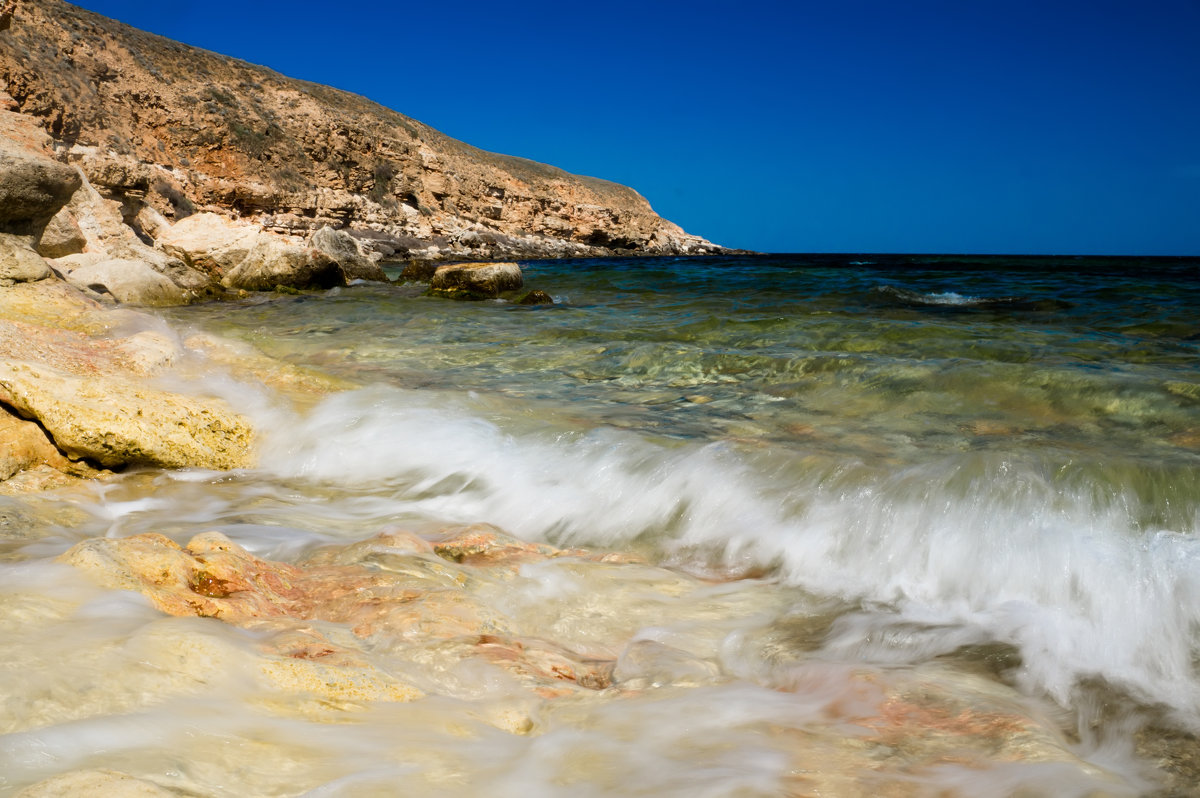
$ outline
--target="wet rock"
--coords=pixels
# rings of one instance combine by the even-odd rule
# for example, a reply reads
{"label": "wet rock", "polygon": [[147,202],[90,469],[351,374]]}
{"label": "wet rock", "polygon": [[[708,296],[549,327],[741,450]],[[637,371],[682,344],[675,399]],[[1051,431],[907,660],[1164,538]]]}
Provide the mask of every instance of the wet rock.
{"label": "wet rock", "polygon": [[0,319],[14,320],[36,324],[47,328],[51,327],[90,333],[103,333],[125,320],[122,312],[115,312],[90,298],[73,286],[59,280],[47,280],[34,283],[20,283],[0,290]]}
{"label": "wet rock", "polygon": [[5,140],[0,140],[0,230],[25,235],[37,234],[68,200],[81,184],[81,178],[77,170],[43,155],[25,149]]}
{"label": "wet rock", "polygon": [[347,280],[360,279],[372,281],[387,282],[387,277],[376,261],[366,256],[356,239],[347,232],[326,226],[315,232],[308,241],[310,246],[330,257],[338,264]]}
{"label": "wet rock", "polygon": [[523,296],[517,303],[521,305],[533,305],[554,304],[553,298],[547,293],[543,291],[535,289]]}
{"label": "wet rock", "polygon": [[439,266],[430,281],[430,289],[433,293],[454,298],[494,298],[505,292],[518,290],[523,286],[523,280],[520,267],[515,263],[458,263]]}
{"label": "wet rock", "polygon": [[401,282],[429,282],[431,281],[439,266],[438,262],[428,261],[411,260],[405,266],[399,278]]}
{"label": "wet rock", "polygon": [[87,459],[105,466],[146,465],[173,468],[195,467],[229,469],[251,465],[252,431],[246,419],[233,413],[223,402],[152,389],[130,379],[114,376],[78,376],[45,365],[11,360],[0,360],[0,401],[43,426],[61,451],[74,459]]}
{"label": "wet rock", "polygon": [[175,798],[177,793],[163,789],[150,782],[144,781],[116,771],[106,770],[81,770],[62,774],[35,784],[17,793],[15,798],[62,798],[67,795],[73,798]]}
{"label": "wet rock", "polygon": [[59,452],[42,428],[33,422],[19,418],[0,408],[0,481],[6,480],[19,472],[45,465],[64,471],[71,467],[70,461]]}
{"label": "wet rock", "polygon": [[27,236],[19,236],[0,232],[0,287],[26,282],[33,282],[45,279],[51,276],[51,271],[45,260],[34,251],[31,238]]}
{"label": "wet rock", "polygon": [[[445,565],[410,535],[395,533],[320,554],[298,565],[259,559],[216,531],[196,536],[184,548],[160,534],[143,534],[121,539],[92,539],[76,545],[62,557],[107,588],[141,592],[160,610],[171,615],[210,617],[241,626],[273,630],[268,654],[327,668],[321,678],[332,684],[361,678],[363,661],[357,649],[367,639],[373,651],[390,651],[444,669],[469,658],[498,666],[545,698],[603,689],[612,683],[613,661],[580,655],[553,642],[517,635],[509,619],[472,592],[471,567]],[[340,641],[316,629],[310,621],[336,622],[352,633],[352,639]],[[271,666],[276,676],[296,683],[295,666],[278,660]],[[387,553],[383,559],[358,558],[374,553]]]}

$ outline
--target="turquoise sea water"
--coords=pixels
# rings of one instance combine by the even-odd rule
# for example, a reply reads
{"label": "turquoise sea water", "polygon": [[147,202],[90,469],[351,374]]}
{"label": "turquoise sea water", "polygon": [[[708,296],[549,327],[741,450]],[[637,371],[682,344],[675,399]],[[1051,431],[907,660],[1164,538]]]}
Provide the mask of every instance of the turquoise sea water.
{"label": "turquoise sea water", "polygon": [[[365,385],[301,409],[285,409],[265,391],[217,385],[267,430],[261,467],[223,478],[132,475],[84,508],[87,521],[52,522],[5,555],[18,565],[48,560],[82,537],[160,531],[179,540],[215,527],[262,556],[291,559],[318,545],[367,538],[385,525],[491,522],[527,540],[637,552],[659,565],[714,580],[744,577],[766,604],[754,614],[720,619],[724,646],[769,626],[778,658],[897,673],[940,667],[987,674],[1054,719],[1076,755],[1116,777],[1105,795],[1181,795],[1200,729],[1200,261],[1182,259],[976,258],[867,255],[544,261],[524,264],[527,285],[553,295],[552,307],[427,298],[420,284],[363,284],[302,296],[272,295],[163,312],[177,330],[202,329],[251,343],[268,354]],[[641,751],[646,740],[688,738],[673,712],[663,709],[597,732],[618,761],[635,761],[626,780],[566,779],[524,748],[518,778],[489,770],[499,794],[696,795],[696,753]],[[977,775],[966,787],[933,774],[914,795],[1101,795],[1087,778],[1058,780],[1007,771]],[[784,795],[767,760],[703,778],[708,795]],[[769,663],[732,658],[714,664],[729,690],[739,690]],[[279,785],[261,794],[375,795],[311,776],[306,793]],[[758,697],[729,693],[740,717],[777,718],[778,705],[755,716]],[[370,746],[346,755],[338,779],[365,773]],[[384,724],[375,731],[407,738],[415,732]],[[749,744],[730,730],[729,751]]]}

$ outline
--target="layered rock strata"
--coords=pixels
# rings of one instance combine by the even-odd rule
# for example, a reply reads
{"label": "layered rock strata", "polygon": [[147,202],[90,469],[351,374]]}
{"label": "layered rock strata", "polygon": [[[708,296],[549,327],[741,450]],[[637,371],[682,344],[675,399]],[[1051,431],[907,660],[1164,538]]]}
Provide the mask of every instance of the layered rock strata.
{"label": "layered rock strata", "polygon": [[141,235],[154,235],[142,224],[141,209],[148,206],[172,221],[202,209],[251,221],[270,231],[306,237],[325,226],[349,230],[378,255],[393,257],[511,258],[602,255],[617,253],[700,254],[720,249],[656,216],[645,199],[629,188],[530,161],[484,152],[356,95],[287,78],[268,69],[172,42],[56,0],[17,0],[9,29],[0,34],[0,80],[13,99],[13,108],[38,121],[53,138],[57,149]]}

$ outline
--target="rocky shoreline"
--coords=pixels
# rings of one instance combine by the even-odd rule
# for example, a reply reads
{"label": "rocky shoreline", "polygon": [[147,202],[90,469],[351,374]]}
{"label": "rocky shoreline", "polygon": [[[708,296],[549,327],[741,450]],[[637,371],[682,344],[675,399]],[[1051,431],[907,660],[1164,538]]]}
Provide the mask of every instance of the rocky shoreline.
{"label": "rocky shoreline", "polygon": [[[284,77],[273,71],[145,33],[57,0],[9,0],[9,28],[0,33],[0,88],[8,91],[7,107],[35,121],[52,138],[55,157],[77,168],[139,236],[153,236],[161,216],[175,222],[200,210],[254,223],[262,230],[303,239],[326,226],[352,234],[366,251],[385,258],[492,260],[644,254],[709,254],[725,250],[659,217],[639,194],[630,188],[519,158],[484,152],[356,95]],[[138,216],[148,205],[158,216]]]}

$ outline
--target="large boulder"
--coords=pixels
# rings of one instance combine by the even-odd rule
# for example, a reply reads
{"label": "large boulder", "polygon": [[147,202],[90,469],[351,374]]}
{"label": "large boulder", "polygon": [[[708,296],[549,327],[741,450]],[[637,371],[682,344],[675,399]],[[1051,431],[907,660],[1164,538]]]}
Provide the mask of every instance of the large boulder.
{"label": "large boulder", "polygon": [[21,148],[0,140],[0,230],[27,235],[36,234],[71,197],[81,184],[81,178],[77,170],[50,158]]}
{"label": "large boulder", "polygon": [[235,222],[213,213],[203,213],[190,216],[174,224],[160,228],[156,243],[166,254],[179,258],[190,267],[203,271],[226,288],[249,290],[270,290],[280,286],[299,289],[332,287],[346,284],[346,275],[336,259],[316,248],[264,231],[256,226]]}
{"label": "large boulder", "polygon": [[262,234],[242,261],[222,278],[221,283],[228,288],[260,291],[283,287],[300,289],[315,288],[329,288],[346,284],[345,276],[337,262],[322,252],[270,234]]}
{"label": "large boulder", "polygon": [[67,281],[78,287],[101,293],[107,293],[120,303],[148,306],[171,306],[188,304],[192,297],[190,293],[143,261],[130,259],[104,259],[97,262],[86,264],[65,273]]}
{"label": "large boulder", "polygon": [[32,282],[44,279],[52,275],[46,262],[33,249],[31,237],[0,233],[0,286],[10,286],[16,283]]}
{"label": "large boulder", "polygon": [[223,402],[148,388],[141,382],[113,375],[78,375],[40,363],[0,359],[0,402],[13,408],[23,417],[35,420],[47,431],[59,450],[74,459],[86,459],[107,467],[141,465],[171,468],[194,467],[226,469],[250,466],[252,433],[248,421],[230,410]]}
{"label": "large boulder", "polygon": [[469,263],[445,264],[437,268],[430,282],[430,289],[433,293],[458,298],[494,298],[507,291],[514,291],[522,287],[523,281],[521,270],[518,264],[509,262]]}
{"label": "large boulder", "polygon": [[311,247],[327,255],[335,261],[342,270],[347,281],[357,279],[384,282],[389,280],[376,261],[367,256],[356,239],[345,231],[326,226],[312,234],[308,242]]}
{"label": "large boulder", "polygon": [[169,225],[160,225],[155,243],[166,253],[182,260],[189,266],[204,272],[219,281],[241,263],[253,248],[262,234],[261,230],[255,226],[236,223],[214,213],[198,213]]}

